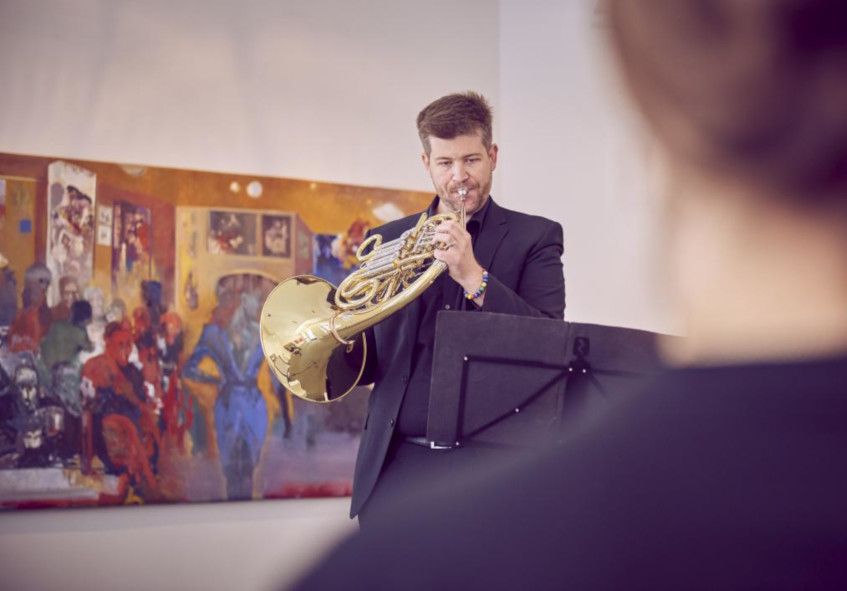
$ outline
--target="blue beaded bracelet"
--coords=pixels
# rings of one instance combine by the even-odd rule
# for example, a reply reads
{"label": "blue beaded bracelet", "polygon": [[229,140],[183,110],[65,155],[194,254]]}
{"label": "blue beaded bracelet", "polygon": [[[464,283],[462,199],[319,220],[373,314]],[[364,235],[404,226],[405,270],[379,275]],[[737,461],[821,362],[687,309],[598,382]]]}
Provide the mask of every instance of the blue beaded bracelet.
{"label": "blue beaded bracelet", "polygon": [[487,287],[489,276],[488,272],[485,270],[483,270],[482,281],[478,289],[472,294],[465,291],[464,293],[465,297],[469,300],[473,300],[481,296],[485,291]]}

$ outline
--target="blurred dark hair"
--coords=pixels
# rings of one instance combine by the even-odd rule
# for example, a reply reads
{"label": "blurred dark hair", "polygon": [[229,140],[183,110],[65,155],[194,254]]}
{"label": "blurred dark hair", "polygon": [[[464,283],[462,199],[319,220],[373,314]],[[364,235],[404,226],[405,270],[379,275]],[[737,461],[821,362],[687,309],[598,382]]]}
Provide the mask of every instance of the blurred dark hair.
{"label": "blurred dark hair", "polygon": [[472,134],[480,132],[483,144],[488,149],[492,143],[492,114],[491,107],[483,96],[471,91],[464,93],[451,94],[440,98],[427,105],[418,115],[417,120],[418,133],[426,154],[431,152],[430,136],[442,139],[450,140],[460,135]]}
{"label": "blurred dark hair", "polygon": [[113,321],[107,324],[104,330],[104,340],[108,341],[114,334],[120,331],[124,331],[129,332],[124,327],[122,323]]}
{"label": "blurred dark hair", "polygon": [[629,89],[656,136],[672,153],[697,166],[738,179],[795,201],[830,203],[847,201],[847,3],[843,0],[606,0],[611,40]]}
{"label": "blurred dark hair", "polygon": [[71,323],[77,326],[84,327],[92,318],[92,308],[90,303],[85,300],[79,300],[72,303],[70,310]]}

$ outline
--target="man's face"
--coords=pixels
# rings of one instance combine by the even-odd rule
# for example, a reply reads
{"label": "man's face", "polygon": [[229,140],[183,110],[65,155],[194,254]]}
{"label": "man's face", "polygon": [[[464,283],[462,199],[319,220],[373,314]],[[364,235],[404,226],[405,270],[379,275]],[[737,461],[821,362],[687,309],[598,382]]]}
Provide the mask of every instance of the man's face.
{"label": "man's face", "polygon": [[119,305],[113,304],[107,309],[105,317],[107,322],[120,322],[123,321],[124,311]]}
{"label": "man's face", "polygon": [[19,387],[21,398],[25,405],[30,408],[35,408],[37,404],[37,387],[32,384],[27,384]]}
{"label": "man's face", "polygon": [[[51,279],[50,275],[46,272],[39,272],[31,279],[27,279],[27,284],[37,289],[38,293],[46,292],[50,285]],[[63,235],[63,239],[64,237],[67,235]]]}
{"label": "man's face", "polygon": [[169,312],[162,317],[162,324],[164,328],[166,342],[170,345],[174,344],[181,331],[181,324],[178,317]]}
{"label": "man's face", "polygon": [[58,396],[64,400],[71,400],[78,397],[78,388],[76,384],[76,371],[69,365],[60,366],[54,373],[53,382],[54,391]]}
{"label": "man's face", "polygon": [[90,292],[86,292],[87,296],[86,298],[92,306],[92,316],[95,318],[101,318],[103,315],[104,298],[102,293],[99,289],[95,289]]}
{"label": "man's face", "polygon": [[88,204],[88,200],[79,193],[74,194],[76,195],[71,195],[71,203],[72,207],[77,213],[81,213],[87,208]]}
{"label": "man's face", "polygon": [[23,446],[26,449],[39,449],[43,443],[43,435],[41,429],[34,429],[25,431],[22,438]]}
{"label": "man's face", "polygon": [[64,304],[69,307],[75,302],[79,299],[79,287],[75,282],[71,281],[63,285],[61,297]]}
{"label": "man's face", "polygon": [[128,331],[120,329],[110,335],[106,342],[106,353],[121,367],[126,366],[129,362],[129,357],[132,351],[133,344],[132,337]]}
{"label": "man's face", "polygon": [[495,143],[488,149],[482,143],[481,132],[469,135],[462,135],[452,139],[443,139],[431,136],[429,138],[431,149],[429,154],[424,153],[421,158],[429,173],[434,187],[440,198],[439,209],[440,214],[449,211],[456,212],[460,210],[462,200],[459,195],[458,189],[462,187],[468,190],[464,200],[466,213],[469,216],[482,208],[488,198],[492,184],[492,173],[496,166],[498,149]]}
{"label": "man's face", "polygon": [[16,373],[15,378],[15,384],[20,394],[22,400],[27,407],[33,408],[37,405],[38,387],[37,373],[29,367],[20,367]]}

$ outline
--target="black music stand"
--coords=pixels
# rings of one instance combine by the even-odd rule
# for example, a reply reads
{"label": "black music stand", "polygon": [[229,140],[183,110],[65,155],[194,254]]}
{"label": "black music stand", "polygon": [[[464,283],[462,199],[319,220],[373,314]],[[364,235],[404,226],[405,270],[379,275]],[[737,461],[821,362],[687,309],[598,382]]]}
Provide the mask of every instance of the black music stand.
{"label": "black music stand", "polygon": [[579,424],[586,424],[619,394],[633,389],[639,381],[657,372],[662,366],[656,352],[656,334],[642,330],[491,313],[441,312],[437,318],[427,435],[432,448],[479,446],[529,447],[563,437]]}

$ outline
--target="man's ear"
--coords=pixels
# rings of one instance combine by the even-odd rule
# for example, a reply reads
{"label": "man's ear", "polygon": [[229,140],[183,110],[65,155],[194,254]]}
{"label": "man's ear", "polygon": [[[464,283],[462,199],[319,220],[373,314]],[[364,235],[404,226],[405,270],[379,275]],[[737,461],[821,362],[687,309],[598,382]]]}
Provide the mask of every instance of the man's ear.
{"label": "man's ear", "polygon": [[422,152],[421,155],[421,159],[424,167],[428,172],[429,168],[429,160],[430,162],[429,156],[426,152]]}
{"label": "man's ear", "polygon": [[497,160],[499,149],[497,144],[492,144],[488,150],[488,154],[490,159],[492,163],[491,167],[492,171],[496,168]]}

